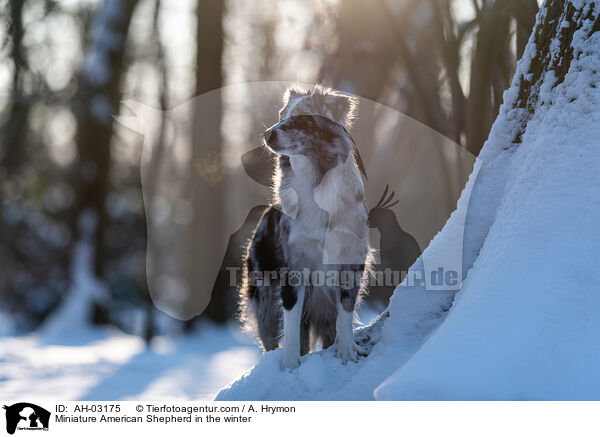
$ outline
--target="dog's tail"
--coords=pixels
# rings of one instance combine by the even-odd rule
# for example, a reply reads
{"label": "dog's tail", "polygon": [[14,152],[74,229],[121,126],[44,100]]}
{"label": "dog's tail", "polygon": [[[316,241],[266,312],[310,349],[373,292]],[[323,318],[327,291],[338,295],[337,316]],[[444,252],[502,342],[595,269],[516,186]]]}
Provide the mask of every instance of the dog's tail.
{"label": "dog's tail", "polygon": [[280,292],[273,290],[266,290],[264,286],[259,286],[250,283],[249,278],[247,264],[246,262],[243,285],[240,290],[240,306],[239,310],[240,318],[244,331],[256,340],[267,351],[275,349],[279,346],[279,342],[281,337],[282,317],[282,306],[280,296]]}
{"label": "dog's tail", "polygon": [[258,330],[256,296],[256,286],[250,284],[248,264],[248,252],[250,248],[250,242],[245,249],[242,276],[242,282],[239,288],[238,300],[239,304],[238,309],[238,317],[242,326],[243,331],[245,332],[257,341],[260,341]]}
{"label": "dog's tail", "polygon": [[[276,284],[268,285],[259,285],[253,282],[250,273],[254,271],[260,271],[259,266],[255,265],[255,258],[249,255],[252,249],[253,236],[245,251],[243,269],[242,284],[239,291],[239,305],[238,314],[244,331],[261,344],[266,351],[278,348],[281,336],[282,322],[282,304],[280,294],[280,288]],[[261,220],[259,227],[265,223]]]}

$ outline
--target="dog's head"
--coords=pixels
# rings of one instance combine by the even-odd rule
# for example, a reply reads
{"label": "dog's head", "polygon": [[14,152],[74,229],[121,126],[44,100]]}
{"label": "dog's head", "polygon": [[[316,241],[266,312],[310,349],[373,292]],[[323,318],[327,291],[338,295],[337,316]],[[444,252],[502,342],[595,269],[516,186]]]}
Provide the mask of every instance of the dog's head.
{"label": "dog's head", "polygon": [[304,92],[291,89],[287,91],[284,100],[284,105],[280,112],[279,121],[264,132],[264,139],[266,146],[278,155],[289,158],[295,155],[302,155],[329,168],[336,165],[340,161],[345,162],[349,153],[353,152],[354,144],[348,131],[356,110],[356,99],[323,87],[315,87],[314,89]]}

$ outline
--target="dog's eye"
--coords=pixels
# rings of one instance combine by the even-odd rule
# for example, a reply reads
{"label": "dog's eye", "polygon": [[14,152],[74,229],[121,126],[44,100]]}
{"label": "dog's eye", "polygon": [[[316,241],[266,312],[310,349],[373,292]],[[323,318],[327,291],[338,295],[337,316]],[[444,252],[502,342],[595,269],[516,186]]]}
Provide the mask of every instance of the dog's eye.
{"label": "dog's eye", "polygon": [[297,117],[293,119],[293,120],[290,127],[297,130],[304,131],[311,131],[313,127],[313,124],[311,120],[307,117]]}
{"label": "dog's eye", "polygon": [[290,164],[289,157],[282,155],[279,158],[280,166],[283,168],[289,168],[290,166]]}

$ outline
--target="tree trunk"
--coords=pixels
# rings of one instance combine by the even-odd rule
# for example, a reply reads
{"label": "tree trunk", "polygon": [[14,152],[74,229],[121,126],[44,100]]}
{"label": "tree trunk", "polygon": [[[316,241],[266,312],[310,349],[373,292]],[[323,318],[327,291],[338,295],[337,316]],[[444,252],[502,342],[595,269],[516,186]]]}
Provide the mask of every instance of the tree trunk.
{"label": "tree trunk", "polygon": [[[124,62],[124,55],[130,21],[137,2],[136,0],[104,0],[96,10],[89,29],[88,44],[85,54],[84,64],[77,78],[78,88],[74,106],[77,123],[76,139],[78,151],[78,158],[74,183],[77,197],[72,225],[74,235],[81,236],[81,216],[94,216],[96,225],[91,237],[94,247],[92,259],[92,269],[98,277],[103,277],[105,261],[103,239],[106,221],[105,200],[109,189],[110,153],[110,144],[113,133],[113,115],[117,113],[121,97],[121,80],[125,69]],[[104,323],[108,321],[107,309],[100,305],[94,305],[92,317],[94,322]]]}
{"label": "tree trunk", "polygon": [[26,159],[25,145],[26,144],[30,106],[23,89],[23,78],[29,73],[23,41],[24,36],[23,17],[23,9],[26,2],[22,0],[9,0],[10,25],[8,31],[11,44],[10,56],[13,64],[12,78],[11,101],[7,119],[2,128],[2,142],[0,152],[0,177],[2,177],[2,172],[6,170],[7,176],[18,171]]}
{"label": "tree trunk", "polygon": [[[194,186],[194,209],[195,224],[211,231],[210,240],[195,238],[192,249],[192,262],[196,265],[204,265],[205,261],[204,256],[210,252],[205,249],[207,246],[217,248],[223,239],[222,215],[224,211],[225,194],[221,180],[206,184],[206,180],[198,180],[199,166],[208,162],[215,168],[222,168],[222,138],[221,134],[222,104],[220,98],[213,98],[214,104],[210,112],[199,110],[204,107],[201,103],[194,107],[195,127],[192,137],[192,181],[198,181]],[[214,0],[209,2],[198,0],[197,7],[197,29],[196,96],[222,88],[223,17],[224,11],[224,0]],[[233,315],[234,307],[232,294],[229,288],[214,287],[216,277],[208,280],[204,277],[198,277],[192,282],[195,294],[210,294],[210,301],[203,314],[215,322],[224,323]],[[199,132],[198,126],[211,126],[211,132]],[[192,272],[203,269],[193,269]]]}

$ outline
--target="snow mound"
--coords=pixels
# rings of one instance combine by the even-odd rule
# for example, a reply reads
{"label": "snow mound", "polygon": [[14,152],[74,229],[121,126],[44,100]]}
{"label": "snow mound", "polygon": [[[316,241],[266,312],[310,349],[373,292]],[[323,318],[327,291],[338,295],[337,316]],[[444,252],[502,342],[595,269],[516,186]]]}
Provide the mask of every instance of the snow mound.
{"label": "snow mound", "polygon": [[502,193],[501,202],[477,259],[442,326],[406,364],[376,390],[376,399],[443,399],[476,400],[540,399],[545,400],[600,399],[600,345],[597,334],[600,330],[600,288],[598,284],[600,233],[596,230],[600,219],[600,173],[600,122],[598,80],[597,72],[600,67],[600,33],[588,37],[593,22],[589,21],[574,33],[573,46],[579,57],[574,58],[563,83],[557,85],[554,71],[547,71],[540,86],[537,105],[520,143],[514,150],[500,152],[499,148],[512,143],[506,139],[516,131],[511,123],[520,119],[520,109],[512,109],[521,75],[536,50],[531,40],[512,87],[505,95],[505,105],[485,147],[483,161],[490,164],[501,152],[508,161],[504,166],[506,176],[498,186]]}
{"label": "snow mound", "polygon": [[280,370],[282,355],[281,349],[265,353],[259,363],[240,378],[226,387],[217,395],[216,400],[358,400],[373,399],[373,391],[382,381],[396,370],[399,363],[406,361],[417,349],[427,332],[438,324],[444,307],[449,308],[451,301],[451,294],[446,292],[437,292],[433,294],[424,294],[417,290],[407,289],[401,293],[395,291],[403,305],[394,327],[387,321],[384,327],[392,329],[383,329],[385,319],[390,319],[387,312],[369,325],[358,330],[355,337],[372,343],[371,353],[366,357],[361,357],[357,363],[350,362],[343,366],[339,358],[335,357],[333,347],[301,357],[301,364],[297,369],[284,371]]}

